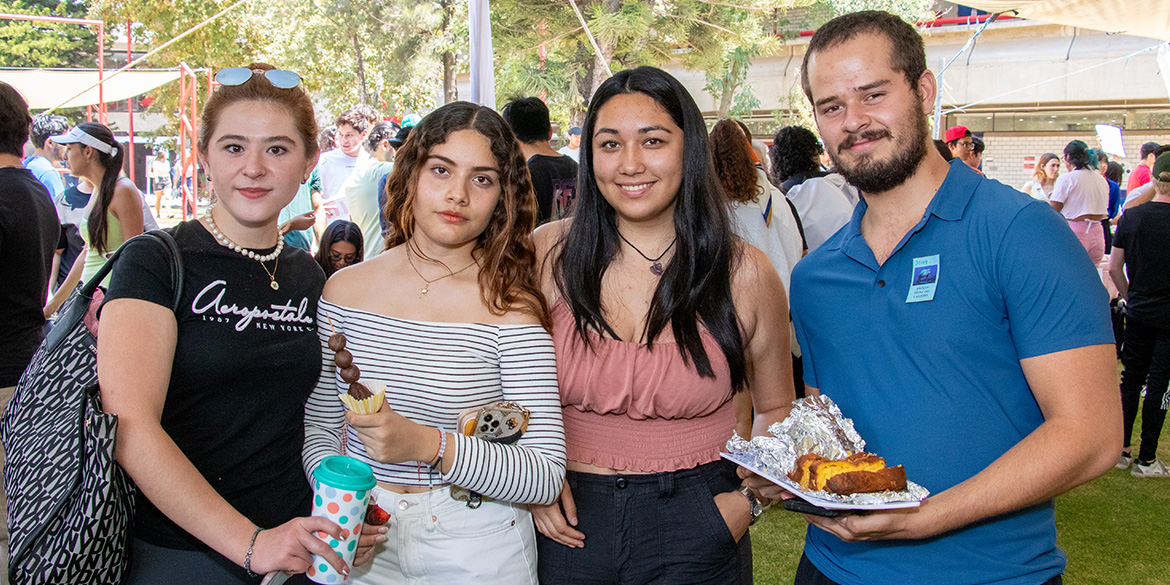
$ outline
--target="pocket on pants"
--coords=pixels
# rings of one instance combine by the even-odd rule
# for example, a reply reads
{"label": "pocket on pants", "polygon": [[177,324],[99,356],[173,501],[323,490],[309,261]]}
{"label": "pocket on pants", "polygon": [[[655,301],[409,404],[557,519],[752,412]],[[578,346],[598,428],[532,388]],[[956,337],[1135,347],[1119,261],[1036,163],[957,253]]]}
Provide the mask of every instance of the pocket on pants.
{"label": "pocket on pants", "polygon": [[477,538],[491,536],[513,528],[516,523],[516,512],[510,504],[499,502],[492,503],[488,502],[477,509],[471,509],[460,503],[454,506],[445,506],[434,512],[436,531],[457,538]]}
{"label": "pocket on pants", "polygon": [[711,535],[715,537],[720,546],[734,547],[736,542],[718,507],[714,501],[714,493],[709,483],[705,482],[688,491],[698,500],[699,517],[705,519],[706,525]]}
{"label": "pocket on pants", "polygon": [[453,506],[435,510],[435,537],[427,537],[428,562],[426,571],[434,583],[473,583],[483,585],[531,585],[537,582],[537,559],[534,527],[529,512],[507,503],[495,502],[484,503],[480,509],[469,509],[459,501]]}

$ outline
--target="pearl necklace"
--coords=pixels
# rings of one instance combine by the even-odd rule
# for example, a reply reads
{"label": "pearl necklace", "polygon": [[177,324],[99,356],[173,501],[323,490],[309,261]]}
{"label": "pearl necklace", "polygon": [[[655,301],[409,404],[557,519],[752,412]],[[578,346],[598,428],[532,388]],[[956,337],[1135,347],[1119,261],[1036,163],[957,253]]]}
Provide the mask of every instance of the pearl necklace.
{"label": "pearl necklace", "polygon": [[[215,223],[211,213],[216,204],[212,204],[207,211],[206,218],[212,234],[219,244],[235,251],[246,257],[259,261],[266,274],[270,277],[270,287],[274,290],[279,290],[279,285],[274,277],[278,263],[278,258],[283,249],[284,243],[283,234],[277,228],[278,240],[275,249],[272,253],[265,255],[260,255],[235,243],[222,234]],[[277,258],[277,264],[270,273],[264,263]]]}

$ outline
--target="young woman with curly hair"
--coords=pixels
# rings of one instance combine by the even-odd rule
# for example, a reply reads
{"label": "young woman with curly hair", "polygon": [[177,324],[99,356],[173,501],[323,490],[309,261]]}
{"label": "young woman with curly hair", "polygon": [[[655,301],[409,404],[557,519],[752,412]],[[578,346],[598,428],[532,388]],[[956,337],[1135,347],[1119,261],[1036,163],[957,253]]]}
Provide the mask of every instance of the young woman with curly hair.
{"label": "young woman with curly hair", "polygon": [[732,120],[724,119],[716,123],[709,136],[709,145],[717,176],[726,194],[734,233],[750,244],[764,251],[779,274],[786,289],[792,269],[802,254],[802,244],[795,218],[783,195],[771,185],[756,166],[748,139],[739,124]]}
{"label": "young woman with curly hair", "polygon": [[816,136],[811,130],[800,126],[787,126],[777,131],[769,151],[769,158],[771,163],[772,181],[786,194],[792,187],[801,183],[810,178],[821,177],[828,174],[820,169],[820,155],[825,151]]}
{"label": "young woman with curly hair", "polygon": [[[305,469],[310,474],[325,456],[343,453],[371,464],[379,485],[372,491],[377,506],[391,513],[389,524],[376,529],[366,528],[355,560],[354,583],[400,583],[410,580],[444,583],[536,584],[536,543],[532,516],[524,504],[546,504],[556,500],[564,478],[565,458],[550,319],[538,282],[531,233],[536,224],[537,205],[523,155],[509,127],[495,111],[463,101],[443,106],[422,120],[396,154],[396,164],[388,180],[385,213],[394,227],[383,254],[335,274],[326,285],[320,306],[327,323],[320,331],[324,361],[318,385],[306,407]],[[531,411],[530,425],[516,444],[497,444],[466,436],[456,430],[460,411],[498,401],[512,401]],[[333,331],[343,333],[362,382],[386,384],[386,406],[370,416],[347,412],[337,395],[347,389],[335,361],[328,340]],[[481,493],[484,502],[476,509],[452,497],[451,485]]]}

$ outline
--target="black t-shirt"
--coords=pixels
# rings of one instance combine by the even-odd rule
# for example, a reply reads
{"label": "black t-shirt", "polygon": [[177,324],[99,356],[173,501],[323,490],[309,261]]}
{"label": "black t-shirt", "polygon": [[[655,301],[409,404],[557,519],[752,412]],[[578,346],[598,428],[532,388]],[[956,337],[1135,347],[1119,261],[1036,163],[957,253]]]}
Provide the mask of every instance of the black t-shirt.
{"label": "black t-shirt", "polygon": [[552,157],[538,154],[531,157],[527,162],[539,208],[538,224],[564,217],[569,211],[576,196],[576,183],[579,165],[569,157],[565,156]]}
{"label": "black t-shirt", "polygon": [[1151,201],[1126,211],[1120,221],[1113,243],[1114,247],[1124,249],[1126,271],[1129,281],[1127,317],[1149,325],[1170,330],[1170,203]]}
{"label": "black t-shirt", "polygon": [[[218,244],[197,219],[181,223],[170,230],[180,248],[184,265],[184,290],[177,317],[178,333],[174,361],[161,421],[163,428],[223,499],[260,527],[271,528],[311,511],[311,490],[303,471],[304,405],[320,373],[321,352],[316,330],[317,305],[326,279],[321,269],[308,253],[286,245],[275,266],[279,290],[272,290],[269,277],[260,263]],[[171,308],[173,294],[165,248],[154,240],[131,240],[114,268],[106,303],[117,298],[141,299]],[[139,494],[135,536],[153,544],[176,549],[207,550],[206,546],[173,523]],[[253,251],[269,254],[273,249]]]}
{"label": "black t-shirt", "polygon": [[52,262],[60,232],[56,211],[46,188],[27,169],[16,167],[0,168],[0,387],[15,386],[43,339],[42,331],[45,321],[43,314]]}

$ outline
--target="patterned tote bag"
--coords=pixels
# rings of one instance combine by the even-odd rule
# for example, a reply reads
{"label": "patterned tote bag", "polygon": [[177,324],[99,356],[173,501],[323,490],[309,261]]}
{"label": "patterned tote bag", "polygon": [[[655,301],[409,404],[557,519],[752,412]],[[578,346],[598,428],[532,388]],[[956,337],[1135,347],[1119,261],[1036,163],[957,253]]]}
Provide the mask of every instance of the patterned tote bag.
{"label": "patterned tote bag", "polygon": [[[10,582],[25,584],[118,584],[126,578],[134,505],[134,485],[114,459],[117,416],[101,411],[96,362],[96,339],[84,322],[98,286],[117,261],[123,246],[117,250],[98,274],[73,294],[60,312],[61,317],[36,352],[0,422],[0,436],[8,458],[3,473],[8,500]],[[156,240],[167,248],[175,293],[173,310],[181,298],[182,268],[177,245],[169,234],[157,229],[137,237]]]}

